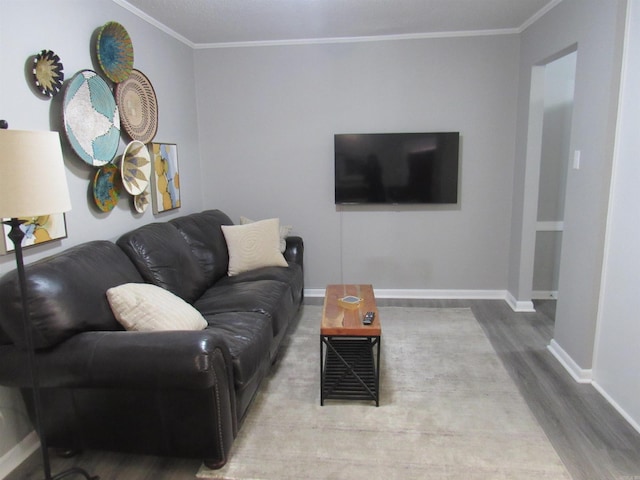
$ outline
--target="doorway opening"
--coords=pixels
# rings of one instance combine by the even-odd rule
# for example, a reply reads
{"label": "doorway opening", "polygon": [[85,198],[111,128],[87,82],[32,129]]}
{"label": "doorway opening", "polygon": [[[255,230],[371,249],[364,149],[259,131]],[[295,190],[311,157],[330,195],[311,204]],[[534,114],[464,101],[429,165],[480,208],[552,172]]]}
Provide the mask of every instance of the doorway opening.
{"label": "doorway opening", "polygon": [[564,226],[564,209],[568,168],[579,168],[579,152],[571,152],[571,131],[574,97],[577,52],[574,47],[569,53],[565,52],[539,67],[544,69],[543,74],[531,77],[540,82],[544,82],[544,87],[536,86],[543,95],[543,108],[539,113],[542,117],[540,156],[534,256],[533,261],[532,296],[536,310],[545,310],[548,316],[555,317],[555,301],[560,293],[558,289],[561,266],[562,237]]}

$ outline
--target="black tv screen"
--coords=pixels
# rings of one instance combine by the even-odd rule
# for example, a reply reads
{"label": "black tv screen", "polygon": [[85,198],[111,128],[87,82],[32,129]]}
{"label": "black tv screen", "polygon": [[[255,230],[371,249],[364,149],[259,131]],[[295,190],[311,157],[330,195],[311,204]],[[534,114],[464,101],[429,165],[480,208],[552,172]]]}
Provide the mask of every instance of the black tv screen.
{"label": "black tv screen", "polygon": [[459,132],[439,132],[432,133],[335,134],[334,138],[335,148],[335,204],[455,204],[458,200]]}

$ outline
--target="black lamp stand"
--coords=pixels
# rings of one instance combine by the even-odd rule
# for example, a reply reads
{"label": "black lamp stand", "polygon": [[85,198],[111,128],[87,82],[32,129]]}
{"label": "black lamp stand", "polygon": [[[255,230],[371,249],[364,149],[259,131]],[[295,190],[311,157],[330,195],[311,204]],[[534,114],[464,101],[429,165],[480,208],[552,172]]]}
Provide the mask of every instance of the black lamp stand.
{"label": "black lamp stand", "polygon": [[19,226],[25,221],[15,218],[1,222],[11,227],[8,237],[14,243],[18,277],[21,293],[23,320],[27,350],[27,361],[31,379],[35,416],[35,427],[40,439],[40,446],[45,476],[44,480],[57,480],[74,474],[89,480],[98,480],[99,476],[91,476],[81,468],[73,468],[52,476],[48,451],[45,434],[42,427],[42,412],[37,364],[34,352],[34,348],[27,294],[27,289],[22,250],[22,242],[25,235]]}

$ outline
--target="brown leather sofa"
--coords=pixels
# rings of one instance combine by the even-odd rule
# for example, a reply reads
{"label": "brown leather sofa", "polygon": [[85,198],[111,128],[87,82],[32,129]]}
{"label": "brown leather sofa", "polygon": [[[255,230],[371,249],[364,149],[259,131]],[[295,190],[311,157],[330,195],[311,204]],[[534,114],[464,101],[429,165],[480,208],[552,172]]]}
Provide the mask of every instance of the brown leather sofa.
{"label": "brown leather sofa", "polygon": [[[28,295],[40,377],[45,421],[43,426],[49,446],[66,450],[98,449],[134,453],[201,458],[212,468],[224,465],[237,432],[260,385],[276,357],[280,345],[303,300],[303,243],[301,237],[287,237],[284,255],[289,267],[264,267],[228,277],[229,256],[221,225],[233,225],[228,216],[219,210],[209,210],[161,223],[152,223],[127,233],[114,242],[91,241],[27,266]],[[126,283],[147,283],[165,288],[194,306],[209,324],[204,330],[143,332],[125,331],[113,315],[105,293],[109,288]],[[14,270],[0,279],[0,384],[22,389],[28,408],[32,410],[17,274]]]}

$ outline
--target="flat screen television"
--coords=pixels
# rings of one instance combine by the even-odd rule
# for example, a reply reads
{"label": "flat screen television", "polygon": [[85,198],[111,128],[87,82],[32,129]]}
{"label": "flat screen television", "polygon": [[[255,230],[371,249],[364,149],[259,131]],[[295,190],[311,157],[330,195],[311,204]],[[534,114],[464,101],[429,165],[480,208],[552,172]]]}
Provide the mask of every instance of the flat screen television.
{"label": "flat screen television", "polygon": [[459,138],[459,132],[439,132],[431,133],[336,134],[334,138],[335,150],[335,204],[454,204],[458,202]]}

